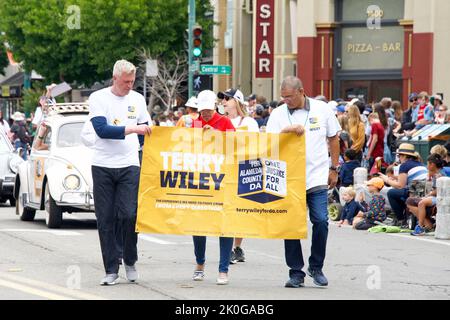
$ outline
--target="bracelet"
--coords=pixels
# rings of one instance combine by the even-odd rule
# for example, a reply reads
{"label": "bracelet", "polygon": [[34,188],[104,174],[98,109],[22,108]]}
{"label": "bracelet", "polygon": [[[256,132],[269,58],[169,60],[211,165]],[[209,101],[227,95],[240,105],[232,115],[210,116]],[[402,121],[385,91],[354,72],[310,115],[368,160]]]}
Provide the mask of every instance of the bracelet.
{"label": "bracelet", "polygon": [[38,136],[38,139],[43,140],[45,138],[42,136]]}

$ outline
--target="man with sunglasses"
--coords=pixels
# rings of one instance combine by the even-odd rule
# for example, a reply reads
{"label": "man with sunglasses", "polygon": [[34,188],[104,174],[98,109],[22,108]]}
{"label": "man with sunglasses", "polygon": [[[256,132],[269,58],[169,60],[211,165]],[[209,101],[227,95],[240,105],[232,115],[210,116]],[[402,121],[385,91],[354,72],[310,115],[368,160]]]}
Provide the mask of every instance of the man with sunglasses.
{"label": "man with sunglasses", "polygon": [[401,128],[399,132],[399,133],[403,133],[405,131],[409,131],[414,129],[415,128],[415,124],[412,120],[412,113],[414,109],[418,104],[418,97],[417,93],[410,93],[408,101],[409,101],[407,106],[403,111],[403,113],[401,123]]}
{"label": "man with sunglasses", "polygon": [[[306,179],[306,198],[310,219],[313,225],[311,244],[311,252],[307,274],[313,278],[314,285],[323,286],[328,286],[328,281],[322,271],[325,259],[328,230],[327,189],[335,187],[338,179],[339,163],[339,139],[337,134],[341,129],[331,107],[324,102],[307,97],[300,78],[289,76],[281,84],[281,93],[284,104],[272,111],[266,129],[266,133],[295,133],[299,136],[305,135],[306,147],[305,145],[306,165],[305,175]],[[289,269],[289,278],[284,287],[293,288],[299,288],[304,286],[305,273],[303,270],[304,262],[300,240],[285,240],[285,258]]]}

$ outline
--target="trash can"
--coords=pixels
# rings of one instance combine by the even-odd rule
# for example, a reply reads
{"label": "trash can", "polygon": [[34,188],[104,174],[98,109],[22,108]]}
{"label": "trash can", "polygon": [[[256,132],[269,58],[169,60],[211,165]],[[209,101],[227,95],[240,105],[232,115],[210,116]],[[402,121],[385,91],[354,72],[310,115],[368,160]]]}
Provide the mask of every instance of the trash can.
{"label": "trash can", "polygon": [[403,137],[400,141],[412,144],[415,146],[415,150],[419,153],[424,163],[428,157],[430,153],[431,148],[438,144],[442,145],[446,143],[446,141],[450,139],[450,124],[445,124],[441,125],[437,124],[430,124],[418,131],[411,137]]}

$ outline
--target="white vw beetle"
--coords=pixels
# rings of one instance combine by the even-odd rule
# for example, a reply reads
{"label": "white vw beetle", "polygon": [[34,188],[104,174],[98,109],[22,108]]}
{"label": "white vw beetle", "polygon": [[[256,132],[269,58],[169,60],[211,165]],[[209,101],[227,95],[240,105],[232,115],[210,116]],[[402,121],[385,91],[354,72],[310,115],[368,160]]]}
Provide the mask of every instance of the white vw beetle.
{"label": "white vw beetle", "polygon": [[93,194],[93,185],[91,171],[91,165],[93,150],[85,146],[81,140],[81,132],[84,124],[88,119],[88,103],[71,103],[69,104],[57,104],[49,108],[49,114],[45,120],[46,134],[42,137],[38,137],[39,129],[33,144],[29,160],[20,165],[15,181],[14,194],[16,200],[16,214],[24,221],[32,221],[35,216],[36,210],[46,210],[46,225],[50,228],[59,228],[62,223],[63,212],[94,211]]}

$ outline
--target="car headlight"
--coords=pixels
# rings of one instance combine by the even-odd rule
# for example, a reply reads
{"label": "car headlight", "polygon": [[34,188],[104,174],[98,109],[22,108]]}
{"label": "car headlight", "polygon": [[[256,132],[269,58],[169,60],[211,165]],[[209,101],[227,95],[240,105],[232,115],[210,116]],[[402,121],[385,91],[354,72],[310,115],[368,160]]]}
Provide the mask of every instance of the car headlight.
{"label": "car headlight", "polygon": [[63,184],[66,190],[76,190],[80,188],[80,178],[76,175],[71,174],[71,175],[66,176],[63,182]]}
{"label": "car headlight", "polygon": [[21,158],[17,156],[13,156],[10,160],[9,165],[10,168],[13,173],[17,173],[18,169],[18,168],[20,165],[24,160]]}

